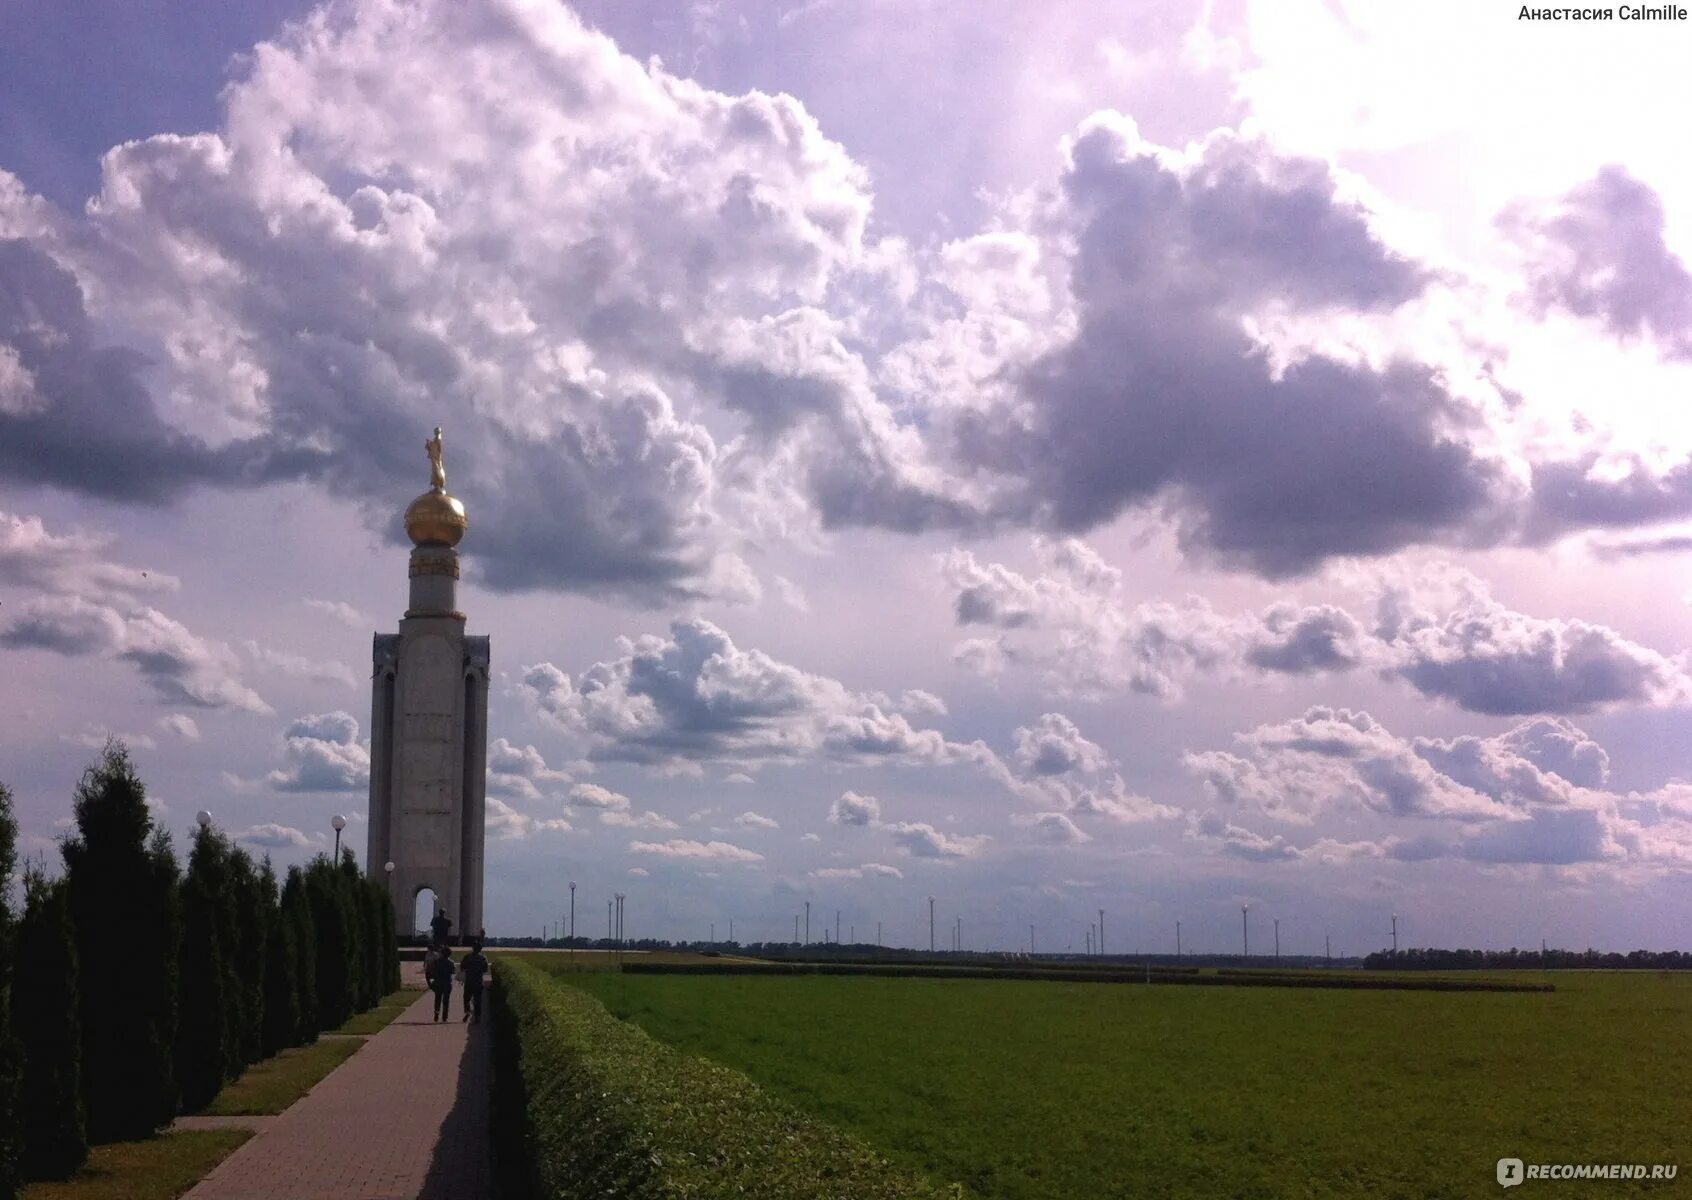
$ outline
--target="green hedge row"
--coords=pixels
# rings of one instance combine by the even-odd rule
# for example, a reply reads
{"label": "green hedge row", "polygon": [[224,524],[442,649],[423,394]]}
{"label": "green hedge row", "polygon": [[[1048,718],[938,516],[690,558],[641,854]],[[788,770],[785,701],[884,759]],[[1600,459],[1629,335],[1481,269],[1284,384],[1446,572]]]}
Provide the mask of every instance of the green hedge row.
{"label": "green hedge row", "polygon": [[1297,974],[1221,969],[1215,974],[1200,974],[1193,968],[1132,967],[1120,970],[1004,967],[951,967],[825,963],[767,963],[743,962],[674,963],[625,961],[619,970],[626,974],[753,975],[778,976],[820,975],[905,978],[1025,980],[1091,983],[1131,983],[1191,986],[1250,986],[1375,990],[1526,992],[1554,992],[1550,984],[1502,982],[1498,981],[1368,977],[1351,974]]}
{"label": "green hedge row", "polygon": [[875,1200],[966,1195],[960,1187],[943,1188],[892,1166],[870,1147],[766,1094],[743,1074],[666,1047],[633,1024],[619,1020],[591,996],[518,959],[500,958],[494,963],[495,1128],[505,1134],[495,1147],[502,1195],[535,1199],[581,1195],[634,1200],[693,1200],[730,1196],[756,1200]]}

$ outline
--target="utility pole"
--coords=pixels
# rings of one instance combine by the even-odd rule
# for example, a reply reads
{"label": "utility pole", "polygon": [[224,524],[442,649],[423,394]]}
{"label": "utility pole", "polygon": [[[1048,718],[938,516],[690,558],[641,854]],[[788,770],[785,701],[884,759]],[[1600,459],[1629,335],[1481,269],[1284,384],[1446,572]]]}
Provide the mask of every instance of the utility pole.
{"label": "utility pole", "polygon": [[957,953],[962,951],[961,924],[961,916],[955,918],[954,949]]}
{"label": "utility pole", "polygon": [[1242,918],[1243,957],[1249,960],[1249,929],[1247,915],[1249,905],[1241,904]]}
{"label": "utility pole", "polygon": [[931,954],[935,952],[935,897],[931,894],[928,898],[930,913],[930,946]]}
{"label": "utility pole", "polygon": [[805,901],[804,940],[805,945],[809,945],[809,926],[811,902],[808,900]]}
{"label": "utility pole", "polygon": [[794,943],[798,945],[800,938],[800,930],[799,926],[800,918],[796,912],[794,919],[795,923]]}
{"label": "utility pole", "polygon": [[834,940],[837,945],[840,941],[840,925],[841,913],[837,908],[834,932]]}
{"label": "utility pole", "polygon": [[710,925],[710,941],[713,946],[716,942],[715,935],[715,926],[713,921]]}
{"label": "utility pole", "polygon": [[1101,908],[1098,913],[1099,917],[1098,928],[1098,952],[1101,957],[1105,954],[1104,920],[1105,911]]}
{"label": "utility pole", "polygon": [[1279,937],[1278,933],[1279,919],[1277,918],[1273,921],[1274,926],[1274,956],[1278,961],[1279,955]]}
{"label": "utility pole", "polygon": [[1325,934],[1325,954],[1328,964],[1331,965],[1332,958],[1331,945],[1331,934]]}
{"label": "utility pole", "polygon": [[613,915],[614,901],[609,899],[607,903],[608,913],[608,931],[607,940],[610,941],[614,939],[614,919]]}
{"label": "utility pole", "polygon": [[878,949],[882,946],[882,924],[879,920],[877,923],[876,945]]}
{"label": "utility pole", "polygon": [[1031,923],[1029,927],[1030,937],[1030,956],[1033,957],[1035,953],[1035,927]]}
{"label": "utility pole", "polygon": [[1093,924],[1089,923],[1087,927],[1085,944],[1087,956],[1091,956],[1093,952]]}
{"label": "utility pole", "polygon": [[1179,959],[1182,953],[1181,936],[1181,922],[1177,919],[1176,924],[1177,959]]}
{"label": "utility pole", "polygon": [[733,918],[730,918],[729,925],[729,942],[734,944],[734,922]]}
{"label": "utility pole", "polygon": [[1392,913],[1392,940],[1393,954],[1396,955],[1398,951],[1398,933],[1397,929],[1398,917],[1396,913]]}

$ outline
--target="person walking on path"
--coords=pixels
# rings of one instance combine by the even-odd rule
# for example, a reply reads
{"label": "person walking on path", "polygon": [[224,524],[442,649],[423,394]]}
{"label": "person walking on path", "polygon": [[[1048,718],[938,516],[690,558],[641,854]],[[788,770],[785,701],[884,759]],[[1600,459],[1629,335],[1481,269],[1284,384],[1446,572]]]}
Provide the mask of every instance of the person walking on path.
{"label": "person walking on path", "polygon": [[477,940],[471,942],[471,952],[462,959],[459,968],[463,983],[463,1021],[474,1021],[479,1023],[482,1012],[484,980],[489,964],[481,950],[481,942]]}
{"label": "person walking on path", "polygon": [[[449,949],[443,945],[436,952],[432,963],[426,967],[426,978],[434,994],[434,1017],[437,1022],[449,1020],[450,1016],[450,1000],[455,967]],[[432,976],[427,973],[431,967],[433,971]]]}

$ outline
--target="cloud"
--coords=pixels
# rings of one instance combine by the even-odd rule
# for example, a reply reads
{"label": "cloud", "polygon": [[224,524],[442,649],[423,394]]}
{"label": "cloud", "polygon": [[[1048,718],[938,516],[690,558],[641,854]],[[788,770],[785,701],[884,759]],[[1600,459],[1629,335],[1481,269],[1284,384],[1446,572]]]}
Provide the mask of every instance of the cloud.
{"label": "cloud", "polygon": [[[872,201],[865,173],[791,96],[719,93],[622,54],[567,8],[428,1],[404,12],[378,0],[347,0],[281,31],[247,57],[226,91],[218,129],[125,142],[103,159],[103,190],[80,214],[56,213],[8,178],[0,226],[27,234],[7,244],[11,310],[0,304],[4,397],[0,402],[0,466],[42,483],[159,503],[197,484],[240,487],[303,478],[356,503],[376,528],[391,529],[395,498],[419,487],[421,455],[393,430],[447,427],[451,476],[467,481],[482,581],[496,588],[565,587],[659,602],[703,595],[750,598],[758,587],[735,552],[727,510],[791,497],[838,522],[863,513],[893,523],[949,504],[909,463],[920,449],[879,399],[843,321],[819,306],[860,275],[874,284],[886,256],[864,239]],[[152,362],[143,386],[139,353],[101,347],[93,329],[110,314]]]}
{"label": "cloud", "polygon": [[159,718],[158,724],[162,728],[186,741],[200,741],[201,735],[197,725],[193,718],[184,713],[173,713]]}
{"label": "cloud", "polygon": [[1405,742],[1391,734],[1366,712],[1315,706],[1293,721],[1263,726],[1234,737],[1242,754],[1214,751],[1185,754],[1182,762],[1198,778],[1213,801],[1232,806],[1247,805],[1289,821],[1310,822],[1318,812],[1331,808],[1358,808],[1386,815],[1476,821],[1510,816],[1509,811],[1496,801],[1438,771]]}
{"label": "cloud", "polygon": [[312,837],[295,828],[273,823],[265,823],[234,832],[231,836],[237,841],[269,849],[294,848],[308,848],[323,844],[322,836]]}
{"label": "cloud", "polygon": [[868,877],[896,878],[900,879],[904,877],[903,872],[892,866],[878,863],[866,863],[856,867],[836,868],[832,867],[820,868],[810,873],[816,878],[826,880],[862,879]]}
{"label": "cloud", "polygon": [[272,789],[290,792],[317,792],[354,793],[366,791],[369,785],[369,749],[358,740],[359,726],[356,719],[340,709],[327,713],[305,715],[290,723],[284,731],[284,757],[289,765],[271,772],[266,778]]}
{"label": "cloud", "polygon": [[649,854],[676,860],[691,860],[741,862],[761,861],[763,856],[753,851],[720,841],[701,842],[696,840],[678,838],[659,843],[632,841],[628,849],[634,853]]}
{"label": "cloud", "polygon": [[680,828],[677,823],[656,812],[649,810],[637,814],[627,810],[609,809],[600,811],[599,818],[600,823],[608,826],[666,831],[672,831]]}
{"label": "cloud", "polygon": [[309,598],[300,602],[350,628],[363,630],[371,627],[374,623],[372,619],[360,610],[346,602],[322,599]]}
{"label": "cloud", "polygon": [[1108,764],[1108,757],[1100,746],[1082,736],[1076,725],[1062,714],[1046,713],[1031,727],[1020,727],[1014,731],[1016,759],[1024,769],[1036,775],[1047,776],[1079,771],[1094,772],[1101,770]]}
{"label": "cloud", "polygon": [[941,573],[951,588],[959,624],[985,624],[999,630],[993,637],[962,642],[953,653],[959,664],[989,675],[1017,665],[1039,668],[1052,693],[1093,698],[1129,691],[1179,701],[1191,679],[1206,674],[1304,674],[1346,671],[1366,660],[1368,634],[1347,612],[1332,606],[1273,605],[1261,613],[1225,617],[1200,598],[1190,597],[1179,604],[1150,601],[1129,607],[1121,596],[1121,574],[1079,540],[1035,539],[1034,549],[1041,573],[1029,578],[1000,563],[980,564],[970,551],[954,550],[940,559]]}
{"label": "cloud", "polygon": [[287,677],[316,682],[338,683],[348,687],[357,687],[359,683],[345,663],[315,660],[270,649],[250,640],[241,643],[242,648],[251,659]]}
{"label": "cloud", "polygon": [[520,840],[540,832],[570,832],[573,828],[569,821],[561,817],[541,819],[521,812],[496,796],[490,795],[485,798],[485,827],[497,837],[507,840]]}
{"label": "cloud", "polygon": [[954,859],[974,857],[992,840],[986,835],[948,835],[925,823],[898,822],[885,826],[903,853],[916,857]]}
{"label": "cloud", "polygon": [[1385,315],[1418,298],[1434,277],[1377,237],[1368,210],[1344,196],[1326,164],[1282,156],[1250,138],[1218,132],[1185,158],[1144,141],[1126,116],[1100,112],[1067,143],[1067,165],[1046,219],[1072,239],[1073,332],[1027,364],[1014,364],[1014,382],[959,419],[959,456],[976,475],[997,485],[997,506],[1054,533],[1082,532],[1134,508],[1154,508],[1171,518],[1188,553],[1272,578],[1304,573],[1335,556],[1384,554],[1409,545],[1502,536],[1522,489],[1479,440],[1466,442],[1456,431],[1485,425],[1483,412],[1448,389],[1436,367],[1402,357],[1375,366],[1314,352],[1274,362],[1243,326],[1270,306],[1290,316]]}
{"label": "cloud", "polygon": [[1604,627],[1577,620],[1533,617],[1513,611],[1493,599],[1478,580],[1459,574],[1455,582],[1460,597],[1443,613],[1421,608],[1414,591],[1388,587],[1380,601],[1379,632],[1395,653],[1389,673],[1407,681],[1425,696],[1450,700],[1465,710],[1494,715],[1542,713],[1576,714],[1618,705],[1650,706],[1684,703],[1692,693],[1692,686],[1681,665]]}
{"label": "cloud", "polygon": [[734,818],[734,824],[743,828],[768,830],[780,828],[778,821],[753,811],[747,811]]}
{"label": "cloud", "polygon": [[39,517],[0,512],[0,583],[44,593],[113,602],[178,591],[181,583],[170,575],[110,561],[107,556],[118,540],[114,536],[79,533],[56,535],[48,531]]}
{"label": "cloud", "polygon": [[1080,844],[1093,840],[1065,814],[1057,812],[1043,812],[1031,814],[1013,814],[1011,819],[1013,824],[1031,827],[1040,840],[1055,844]]}
{"label": "cloud", "polygon": [[578,783],[571,788],[568,794],[567,801],[571,806],[611,811],[626,811],[632,806],[628,797],[593,783]]}
{"label": "cloud", "polygon": [[594,665],[574,678],[547,662],[526,669],[517,690],[540,717],[584,743],[590,759],[638,763],[659,768],[696,768],[704,762],[745,766],[819,759],[847,763],[896,762],[939,764],[977,759],[985,748],[951,744],[938,731],[915,728],[902,713],[887,710],[873,697],[854,693],[837,681],[778,661],[761,651],[740,649],[719,627],[698,618],[673,622],[668,639],[650,636],[621,641],[622,657]]}
{"label": "cloud", "polygon": [[876,825],[880,819],[880,803],[874,796],[864,796],[849,790],[842,793],[830,806],[828,820],[834,824],[863,827]]}
{"label": "cloud", "polygon": [[103,748],[109,740],[115,739],[131,749],[155,750],[157,743],[149,735],[128,733],[115,733],[88,725],[80,732],[73,734],[60,734],[59,740],[73,744],[96,749]]}
{"label": "cloud", "polygon": [[1516,204],[1500,217],[1500,226],[1524,248],[1530,302],[1542,315],[1555,308],[1595,322],[1620,339],[1651,335],[1665,358],[1692,362],[1692,272],[1665,242],[1665,209],[1658,194],[1618,165],[1609,165],[1552,204]]}
{"label": "cloud", "polygon": [[532,745],[517,746],[501,736],[489,746],[487,760],[489,793],[503,795],[531,802],[542,799],[541,785],[569,783],[571,776],[566,772],[550,768],[541,753]]}
{"label": "cloud", "polygon": [[36,518],[0,514],[0,580],[22,587],[32,596],[14,609],[12,623],[0,633],[0,647],[18,650],[39,650],[71,657],[94,656],[131,665],[159,699],[202,708],[227,708],[262,714],[272,711],[262,698],[240,680],[240,663],[228,646],[197,636],[180,623],[141,601],[150,594],[176,590],[174,578],[108,562],[103,556],[112,540],[85,534],[54,535]]}

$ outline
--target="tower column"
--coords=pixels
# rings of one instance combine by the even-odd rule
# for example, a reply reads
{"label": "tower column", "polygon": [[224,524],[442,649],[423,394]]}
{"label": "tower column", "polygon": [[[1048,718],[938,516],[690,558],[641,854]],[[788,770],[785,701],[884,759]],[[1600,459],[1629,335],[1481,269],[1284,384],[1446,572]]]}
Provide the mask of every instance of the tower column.
{"label": "tower column", "polygon": [[404,525],[414,545],[409,562],[409,606],[396,634],[377,634],[373,649],[368,871],[380,878],[387,860],[396,864],[391,876],[397,933],[412,933],[417,895],[426,887],[451,919],[455,940],[481,931],[485,808],[487,690],[489,638],[465,635],[465,615],[457,609],[458,543],[469,525],[462,504],[446,492],[439,428],[428,443],[433,486],[406,509]]}

